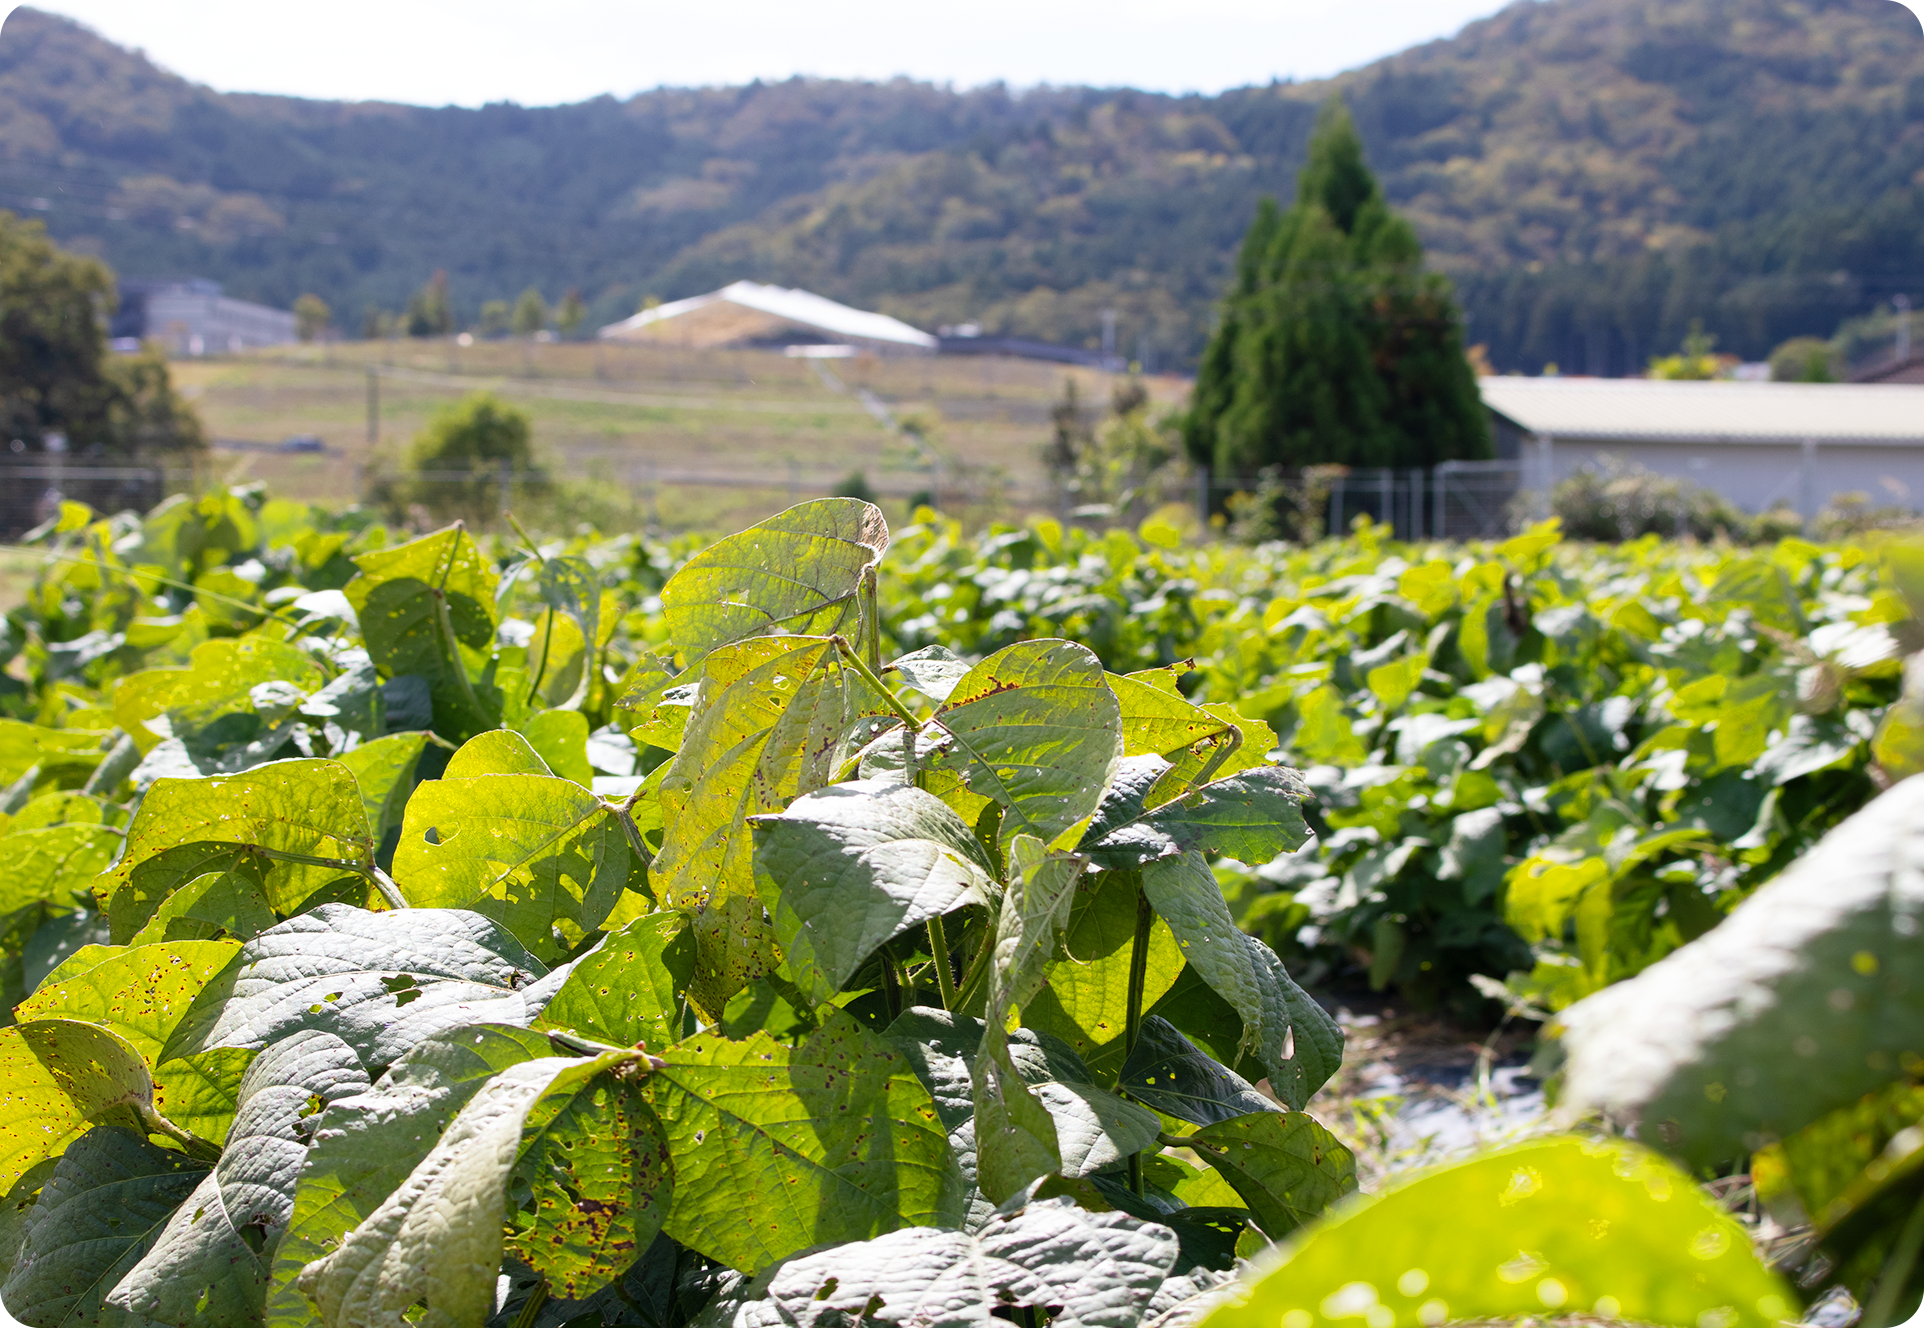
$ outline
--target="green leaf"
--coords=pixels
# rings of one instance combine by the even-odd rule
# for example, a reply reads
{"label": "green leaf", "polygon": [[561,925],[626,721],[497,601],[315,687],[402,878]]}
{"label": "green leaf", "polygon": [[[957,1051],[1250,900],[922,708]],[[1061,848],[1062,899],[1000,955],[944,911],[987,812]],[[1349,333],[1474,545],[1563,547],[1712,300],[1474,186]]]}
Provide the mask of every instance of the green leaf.
{"label": "green leaf", "polygon": [[[585,647],[592,650],[599,637],[602,588],[599,575],[590,563],[578,556],[547,557],[542,563],[535,584],[538,596],[550,611],[566,614],[578,627]],[[592,674],[584,670],[581,694],[585,696],[585,684]]]}
{"label": "green leaf", "polygon": [[[600,1126],[573,1107],[578,1094],[625,1097],[632,1089],[595,1082],[636,1059],[636,1053],[612,1052],[589,1058],[548,1057],[509,1066],[489,1080],[463,1107],[404,1183],[347,1235],[339,1248],[307,1266],[298,1278],[299,1289],[316,1303],[323,1328],[387,1321],[420,1304],[425,1324],[480,1328],[494,1308],[493,1276],[509,1243],[504,1233],[518,1155],[529,1148],[536,1204],[570,1180],[584,1187],[583,1208],[602,1203],[607,1212],[557,1220],[548,1212],[515,1233],[515,1253],[557,1264],[567,1294],[585,1293],[620,1274],[640,1241],[653,1240],[632,1203],[644,1153],[650,1164],[649,1179],[659,1181],[660,1152],[643,1106],[607,1111]],[[618,1263],[601,1246],[601,1238],[612,1233],[628,1247]],[[577,1159],[564,1156],[570,1146],[582,1152]],[[605,1129],[607,1138],[590,1137],[597,1128]]]}
{"label": "green leaf", "polygon": [[249,940],[277,922],[257,873],[248,869],[256,860],[248,859],[231,871],[203,873],[168,896],[154,915],[129,942],[137,946],[184,940]]}
{"label": "green leaf", "polygon": [[1211,783],[1144,811],[1144,795],[1160,784],[1170,765],[1157,756],[1126,758],[1077,847],[1103,869],[1124,869],[1192,850],[1218,852],[1248,863],[1262,864],[1301,847],[1311,836],[1299,807],[1311,794],[1298,773],[1283,767],[1260,767]]}
{"label": "green leaf", "polygon": [[943,646],[932,645],[896,658],[883,668],[883,675],[894,673],[911,688],[938,702],[946,701],[956,685],[969,671],[970,665]]}
{"label": "green leaf", "polygon": [[580,711],[551,708],[540,712],[522,722],[521,731],[553,773],[587,787],[592,785],[594,774],[587,755],[588,721]]}
{"label": "green leaf", "polygon": [[1705,935],[1637,975],[1564,1011],[1571,1100],[1646,1122],[1647,1135],[1686,1159],[1709,1164],[1786,1136],[1905,1074],[1924,995],[1924,909],[1911,878],[1924,826],[1924,781],[1906,779],[1851,817]]}
{"label": "green leaf", "polygon": [[394,879],[415,907],[468,909],[495,919],[545,962],[556,962],[600,926],[618,900],[629,876],[630,845],[615,813],[589,790],[569,780],[533,774],[495,774],[424,781],[409,801],[393,865]]}
{"label": "green leaf", "polygon": [[1006,1025],[1043,985],[1049,961],[1069,918],[1084,860],[1069,854],[1050,854],[1037,837],[1019,833],[1009,842],[1009,882],[998,916],[991,954],[985,1023],[989,1029],[974,1065],[975,1134],[978,1186],[991,1202],[1001,1203],[1034,1179],[1059,1171],[1064,1164],[1060,1135],[1048,1110],[1023,1080],[1008,1051]]}
{"label": "green leaf", "polygon": [[61,1159],[27,1219],[25,1241],[18,1260],[0,1292],[8,1310],[29,1328],[65,1328],[69,1325],[110,1322],[103,1303],[120,1278],[143,1256],[171,1214],[189,1196],[206,1172],[206,1165],[153,1145],[129,1130],[99,1127],[76,1141]]}
{"label": "green leaf", "polygon": [[443,779],[461,779],[485,775],[524,774],[548,777],[554,773],[522,733],[507,729],[492,729],[469,738],[452,756],[442,775]]}
{"label": "green leaf", "polygon": [[379,671],[390,677],[413,675],[426,679],[433,693],[436,728],[457,737],[492,727],[494,722],[470,682],[486,663],[497,625],[494,572],[467,531],[458,525],[393,548],[360,555],[353,559],[360,572],[343,590],[358,615],[367,648]]}
{"label": "green leaf", "polygon": [[1316,1218],[1338,1200],[1356,1189],[1355,1157],[1314,1118],[1299,1111],[1284,1113],[1265,1110],[1213,1123],[1192,1135],[1194,1151],[1234,1188],[1273,1241]]}
{"label": "green leaf", "polygon": [[58,908],[69,909],[85,901],[94,877],[107,868],[121,848],[122,836],[104,825],[79,823],[13,831],[0,837],[0,914],[6,914],[43,900]]}
{"label": "green leaf", "polygon": [[338,1246],[342,1238],[372,1215],[407,1179],[461,1109],[496,1075],[515,1065],[552,1054],[547,1037],[520,1029],[491,1025],[462,1026],[421,1040],[396,1062],[371,1092],[340,1100],[319,1117],[296,1187],[292,1212],[273,1259],[266,1317],[271,1328],[311,1328],[314,1309],[294,1284],[303,1269]]}
{"label": "green leaf", "polygon": [[1251,1050],[1266,1070],[1272,1091],[1289,1106],[1299,1110],[1340,1065],[1344,1034],[1334,1019],[1293,981],[1269,947],[1236,929],[1216,879],[1199,853],[1192,851],[1178,857],[1159,859],[1142,867],[1142,889],[1159,916],[1167,921],[1190,967],[1233,1007],[1243,1022],[1241,1055]]}
{"label": "green leaf", "polygon": [[121,809],[110,806],[97,797],[76,790],[63,790],[35,797],[8,821],[0,834],[12,835],[31,830],[57,826],[119,824],[125,819]]}
{"label": "green leaf", "polygon": [[117,945],[131,942],[153,919],[175,892],[206,876],[236,872],[262,882],[270,864],[248,849],[237,845],[196,843],[163,850],[134,867],[119,885],[111,874],[95,878],[94,888],[112,939]]}
{"label": "green leaf", "polygon": [[[1129,971],[1137,914],[1138,889],[1134,877],[1124,873],[1086,873],[1078,883],[1067,926],[1043,987],[1022,1010],[1023,1025],[1053,1034],[1074,1048],[1090,1067],[1097,1083],[1113,1086],[1123,1061]],[[1182,953],[1167,923],[1158,918],[1152,925],[1145,973],[1144,1010],[1154,1005],[1177,980],[1185,967]]]}
{"label": "green leaf", "polygon": [[637,919],[606,938],[572,965],[568,974],[536,1022],[535,1028],[564,1028],[614,1046],[665,1046],[680,1039],[682,998],[694,975],[696,942],[687,919],[681,915],[655,913]]}
{"label": "green leaf", "polygon": [[1172,762],[1186,749],[1222,731],[1223,722],[1182,696],[1175,681],[1188,667],[1177,665],[1125,675],[1107,674],[1107,680],[1118,701],[1125,757],[1156,755]]}
{"label": "green leaf", "polygon": [[229,940],[185,940],[161,944],[98,948],[82,967],[76,964],[58,970],[14,1011],[17,1019],[62,1018],[83,1020],[109,1027],[137,1050],[150,1065],[158,1065],[163,1048],[194,999],[240,950],[240,943]]}
{"label": "green leaf", "polygon": [[672,907],[697,905],[712,897],[754,894],[753,847],[746,817],[782,810],[792,799],[830,784],[853,750],[855,729],[862,718],[879,712],[880,699],[846,667],[836,646],[829,639],[785,637],[749,640],[716,650],[707,660],[698,701],[681,746],[661,784],[665,836],[649,875],[664,903]]}
{"label": "green leaf", "polygon": [[1402,1182],[1376,1198],[1356,1201],[1302,1232],[1262,1265],[1242,1296],[1213,1311],[1206,1328],[1313,1328],[1319,1324],[1352,1324],[1366,1315],[1377,1328],[1417,1328],[1450,1320],[1508,1319],[1562,1312],[1682,1328],[1714,1323],[1736,1328],[1771,1328],[1794,1312],[1792,1291],[1759,1262],[1747,1233],[1686,1176],[1633,1144],[1556,1138],[1494,1152]]}
{"label": "green leaf", "polygon": [[146,1254],[115,1286],[106,1303],[143,1317],[183,1328],[247,1328],[261,1321],[273,1252],[292,1212],[296,1182],[305,1158],[314,1115],[330,1103],[369,1089],[368,1078],[352,1048],[329,1034],[307,1029],[271,1045],[254,1060],[241,1082],[236,1116],[221,1159],[166,1224]]}
{"label": "green leaf", "polygon": [[690,665],[723,645],[779,630],[790,635],[854,634],[862,616],[857,593],[867,573],[879,562],[888,544],[887,524],[878,508],[857,499],[829,498],[801,504],[708,547],[685,563],[662,589],[661,599],[670,637]]}
{"label": "green leaf", "polygon": [[415,769],[429,737],[423,731],[391,734],[360,745],[336,758],[354,775],[369,825],[371,841],[379,845],[389,827],[399,824],[412,787]]}
{"label": "green leaf", "polygon": [[757,891],[769,910],[792,978],[817,1005],[830,1000],[874,951],[905,930],[968,904],[987,906],[997,891],[994,869],[969,827],[932,794],[892,781],[872,780],[835,785],[797,799],[782,814],[752,817]]}
{"label": "green leaf", "polygon": [[953,1224],[959,1217],[962,1189],[935,1106],[903,1057],[845,1015],[836,1014],[792,1050],[761,1032],[739,1043],[703,1033],[661,1053],[666,1064],[646,1080],[648,1095],[666,1130],[675,1169],[674,1200],[663,1228],[677,1241],[745,1272],[758,1270],[810,1246],[866,1238],[902,1227]]}
{"label": "green leaf", "polygon": [[[184,740],[195,755],[210,760],[260,737],[263,732],[252,690],[266,683],[288,683],[300,694],[318,693],[327,682],[327,672],[311,653],[287,642],[254,635],[205,641],[194,647],[186,668],[149,670],[120,679],[113,692],[114,719],[133,739],[144,755],[162,740],[162,733]],[[148,725],[164,716],[167,722],[156,730]]]}
{"label": "green leaf", "polygon": [[1119,1075],[1119,1086],[1135,1099],[1169,1115],[1199,1125],[1209,1125],[1257,1112],[1277,1110],[1276,1106],[1240,1076],[1208,1056],[1165,1019],[1154,1015],[1144,1018],[1136,1046],[1130,1051]]}
{"label": "green leaf", "polygon": [[1122,753],[1119,706],[1096,656],[1085,647],[1062,640],[1034,640],[1008,647],[971,669],[933,717],[953,742],[938,745],[930,768],[955,772],[973,794],[992,799],[1004,808],[1003,836],[1026,832],[1048,842],[1095,810]]}
{"label": "green leaf", "polygon": [[[374,847],[360,792],[348,768],[330,759],[296,759],[270,763],[237,775],[194,779],[161,779],[148,790],[128,832],[125,852],[112,870],[104,874],[95,888],[111,902],[128,885],[137,869],[165,851],[191,844],[221,844],[360,863],[370,861]],[[292,913],[313,893],[344,875],[344,868],[276,860],[266,875],[267,893],[278,914]],[[137,889],[140,905],[158,907],[161,896]],[[152,914],[134,908],[127,916],[139,918],[128,931],[137,930]],[[174,882],[175,886],[203,873],[195,871]]]}
{"label": "green leaf", "polygon": [[[1062,1176],[1081,1177],[1111,1168],[1155,1143],[1162,1124],[1155,1113],[1095,1086],[1086,1067],[1068,1046],[1055,1039],[1024,1028],[1007,1034],[1006,1059],[1048,1113],[1055,1128]],[[972,1065],[980,1052],[986,1025],[967,1016],[918,1007],[906,1011],[889,1026],[886,1036],[906,1056],[929,1091],[955,1144],[974,1150]],[[966,1131],[966,1139],[955,1139],[957,1130]]]}
{"label": "green leaf", "polygon": [[493,921],[474,913],[452,909],[416,909],[377,914],[343,905],[327,905],[279,924],[244,945],[225,969],[200,992],[161,1054],[161,1061],[225,1046],[259,1048],[303,1028],[328,1030],[354,1047],[370,1070],[388,1065],[421,1039],[458,1025],[491,1021],[519,1025],[527,1023],[551,994],[544,966]]}
{"label": "green leaf", "polygon": [[998,1213],[978,1232],[909,1230],[810,1254],[786,1263],[770,1280],[766,1299],[786,1323],[812,1328],[856,1320],[934,1328],[978,1328],[998,1321],[994,1309],[1048,1310],[1056,1324],[1123,1327],[1139,1324],[1178,1258],[1178,1241],[1170,1229],[1117,1212],[1085,1213],[1066,1197],[1031,1202],[1013,1213]]}
{"label": "green leaf", "polygon": [[690,998],[711,1023],[720,1019],[728,1003],[749,984],[773,972],[783,961],[773,928],[758,898],[730,894],[693,911],[691,928],[696,944],[696,967],[688,989]]}

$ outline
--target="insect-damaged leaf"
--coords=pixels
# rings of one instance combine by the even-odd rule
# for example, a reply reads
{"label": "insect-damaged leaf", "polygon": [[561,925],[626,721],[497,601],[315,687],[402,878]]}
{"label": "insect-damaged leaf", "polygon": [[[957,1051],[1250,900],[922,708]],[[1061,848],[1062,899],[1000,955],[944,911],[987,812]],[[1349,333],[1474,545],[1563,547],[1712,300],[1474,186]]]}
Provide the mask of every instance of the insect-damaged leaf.
{"label": "insect-damaged leaf", "polygon": [[836,1014],[792,1050],[763,1032],[737,1043],[703,1033],[661,1053],[666,1065],[646,1080],[647,1093],[667,1132],[675,1173],[674,1200],[663,1229],[687,1246],[739,1269],[756,1271],[811,1245],[864,1238],[904,1226],[951,1224],[959,1218],[962,1189],[936,1108],[904,1057],[844,1015]]}
{"label": "insect-damaged leaf", "polygon": [[630,869],[630,847],[616,814],[588,790],[569,780],[534,774],[490,774],[467,778],[444,778],[423,783],[408,802],[392,874],[411,904],[421,907],[469,909],[495,919],[540,958],[554,963],[600,925],[619,899]]}
{"label": "insect-damaged leaf", "polygon": [[153,1086],[146,1064],[132,1047],[108,1029],[67,1019],[38,1019],[0,1030],[0,1185],[9,1187],[35,1164],[57,1154],[92,1124],[110,1123],[140,1130],[152,1105]]}
{"label": "insect-damaged leaf", "polygon": [[1169,924],[1189,966],[1234,1009],[1243,1022],[1241,1052],[1252,1052],[1262,1065],[1278,1098],[1298,1111],[1339,1066],[1344,1035],[1336,1021],[1294,982],[1272,951],[1259,940],[1237,930],[1213,873],[1198,852],[1152,861],[1141,868],[1144,893],[1158,915]]}
{"label": "insect-damaged leaf", "polygon": [[28,1217],[20,1256],[0,1292],[7,1309],[29,1328],[50,1328],[118,1321],[102,1304],[119,1279],[140,1259],[166,1221],[204,1176],[207,1165],[154,1145],[130,1130],[103,1126],[88,1132],[67,1149]]}
{"label": "insect-damaged leaf", "polygon": [[388,1065],[422,1038],[458,1025],[491,1021],[524,1025],[537,1013],[560,980],[542,983],[547,969],[492,920],[460,909],[417,909],[375,914],[344,905],[327,905],[282,923],[245,944],[219,976],[203,988],[162,1053],[162,1060],[225,1046],[258,1048],[302,1028],[321,1028],[349,1043],[371,1069]]}
{"label": "insect-damaged leaf", "polygon": [[[611,1052],[588,1058],[547,1057],[505,1067],[472,1096],[403,1183],[349,1233],[338,1249],[305,1267],[298,1288],[315,1302],[325,1328],[389,1321],[422,1304],[427,1324],[479,1326],[494,1308],[493,1274],[508,1247],[550,1278],[568,1299],[587,1294],[616,1277],[655,1234],[661,1216],[653,1192],[665,1182],[664,1157],[653,1121],[633,1085],[615,1071],[638,1061],[637,1053]],[[515,1182],[529,1186],[532,1214],[524,1221],[515,1217]]]}
{"label": "insect-damaged leaf", "polygon": [[1159,756],[1125,758],[1077,847],[1103,869],[1122,869],[1196,849],[1222,853],[1248,863],[1264,863],[1301,847],[1311,837],[1299,806],[1311,793],[1296,771],[1280,767],[1258,767],[1199,787],[1167,801],[1145,810],[1144,797],[1160,786],[1170,767]]}
{"label": "insect-damaged leaf", "polygon": [[698,700],[679,750],[660,784],[665,836],[649,875],[666,903],[675,907],[702,903],[712,896],[753,895],[753,846],[745,817],[781,810],[794,798],[829,784],[853,751],[858,721],[880,712],[881,699],[845,665],[834,642],[821,638],[769,637],[726,646],[708,658]]}
{"label": "insect-damaged leaf", "polygon": [[269,1046],[254,1061],[241,1081],[236,1116],[221,1159],[164,1227],[151,1248],[113,1289],[107,1304],[165,1324],[214,1328],[244,1328],[260,1322],[274,1249],[286,1227],[315,1114],[334,1101],[368,1089],[369,1079],[352,1049],[330,1034],[306,1029]]}
{"label": "insect-damaged leaf", "polygon": [[[1162,1126],[1155,1113],[1093,1085],[1090,1073],[1071,1049],[1055,1039],[1020,1028],[1007,1036],[1006,1058],[1054,1121],[1061,1175],[1078,1178],[1115,1166],[1154,1143]],[[973,1149],[973,1086],[970,1068],[978,1056],[986,1027],[980,1021],[934,1009],[911,1008],[889,1026],[887,1036],[914,1066],[929,1089],[953,1141]],[[953,1139],[958,1129],[968,1132],[965,1140]]]}
{"label": "insect-damaged leaf", "polygon": [[371,839],[378,845],[389,827],[400,823],[412,787],[415,768],[426,745],[428,736],[425,732],[393,733],[361,745],[336,758],[354,774],[369,824]]}
{"label": "insect-damaged leaf", "polygon": [[1255,1112],[1276,1110],[1276,1106],[1240,1076],[1208,1056],[1165,1019],[1153,1015],[1144,1019],[1138,1040],[1122,1067],[1118,1085],[1134,1098],[1166,1114],[1200,1125],[1210,1125]]}
{"label": "insect-damaged leaf", "polygon": [[394,1064],[371,1092],[339,1100],[315,1121],[314,1135],[296,1186],[292,1213],[274,1256],[266,1316],[272,1328],[306,1328],[314,1322],[313,1307],[293,1285],[303,1268],[338,1246],[343,1237],[370,1216],[407,1178],[465,1104],[493,1077],[513,1065],[552,1054],[546,1036],[498,1025],[465,1026],[425,1038]]}
{"label": "insect-damaged leaf", "polygon": [[1924,1006],[1924,887],[1914,867],[1924,840],[1924,778],[1899,783],[1837,828],[1710,932],[1632,978],[1573,1006],[1561,1016],[1571,1057],[1568,1090],[1572,1100],[1648,1123],[1645,1136],[1695,1163],[1710,1164],[1789,1134],[1899,1077],[1904,1060],[1915,1051],[1919,1013]]}
{"label": "insect-damaged leaf", "polygon": [[1035,640],[1008,647],[971,669],[958,683],[933,718],[952,741],[940,745],[930,759],[931,768],[954,772],[973,794],[992,799],[1004,808],[1003,834],[1027,833],[1048,842],[1095,810],[1122,750],[1118,704],[1096,656],[1084,646],[1061,640]]}
{"label": "insect-damaged leaf", "polygon": [[754,817],[756,887],[769,910],[793,980],[817,1003],[828,1002],[877,948],[909,928],[968,904],[988,905],[996,892],[993,866],[968,826],[931,793],[890,781],[874,780],[838,784],[798,799],[782,814]]}
{"label": "insect-damaged leaf", "polygon": [[974,1065],[975,1134],[978,1186],[991,1202],[1001,1203],[1033,1179],[1058,1171],[1063,1164],[1059,1135],[1050,1113],[1024,1081],[1008,1052],[1007,1021],[1042,987],[1048,962],[1068,917],[1084,859],[1047,852],[1039,838],[1019,833],[1009,843],[1010,882],[999,911],[991,956],[985,1037]]}
{"label": "insect-damaged leaf", "polygon": [[[95,887],[116,914],[127,918],[128,936],[146,922],[167,892],[209,868],[150,882],[137,876],[142,867],[167,851],[191,845],[229,845],[360,863],[370,860],[374,847],[359,788],[346,766],[328,759],[296,759],[269,763],[237,775],[159,780],[149,789],[128,832],[126,851],[113,869],[101,877]],[[349,873],[344,868],[275,860],[265,875],[268,892],[278,914],[292,913],[317,890]],[[130,888],[134,895],[117,907],[113,901]]]}
{"label": "insect-damaged leaf", "polygon": [[111,863],[121,844],[121,834],[99,824],[63,824],[34,829],[14,829],[0,838],[0,916],[43,900],[59,908],[71,908],[83,901],[94,877]]}
{"label": "insect-damaged leaf", "polygon": [[247,859],[233,870],[206,873],[191,880],[167,897],[153,916],[129,942],[136,946],[191,940],[248,940],[277,923],[254,865],[257,860]]}
{"label": "insect-damaged leaf", "polygon": [[656,913],[641,917],[608,936],[575,963],[534,1026],[538,1028],[564,1028],[612,1045],[662,1047],[680,1038],[682,998],[693,978],[696,964],[696,940],[687,918],[681,915]]}
{"label": "insect-damaged leaf", "polygon": [[1354,1155],[1311,1116],[1304,1113],[1266,1110],[1213,1123],[1193,1135],[1195,1152],[1234,1188],[1265,1233],[1275,1240],[1314,1219],[1336,1201],[1356,1189]]}
{"label": "insect-damaged leaf", "polygon": [[1139,1321],[1179,1255],[1174,1232],[1118,1212],[1086,1213],[1065,1197],[1031,1202],[1015,1213],[997,1214],[975,1235],[959,1231],[907,1230],[807,1255],[783,1266],[770,1281],[766,1298],[786,1322],[805,1328],[845,1322],[844,1316],[921,1328],[985,1328],[999,1321],[996,1309],[1048,1309],[1060,1328],[1130,1328]]}
{"label": "insect-damaged leaf", "polygon": [[671,639],[690,665],[723,645],[777,630],[794,635],[846,633],[862,619],[857,593],[865,576],[880,560],[889,543],[886,521],[874,505],[852,498],[828,498],[800,504],[715,544],[690,559],[664,586],[661,597]]}
{"label": "insect-damaged leaf", "polygon": [[[1411,1179],[1372,1199],[1358,1200],[1308,1228],[1259,1266],[1252,1286],[1208,1317],[1209,1328],[1272,1328],[1286,1317],[1295,1325],[1355,1324],[1364,1314],[1383,1328],[1409,1328],[1455,1320],[1506,1320],[1556,1309],[1648,1324],[1692,1328],[1713,1322],[1736,1328],[1770,1328],[1793,1312],[1792,1292],[1758,1260],[1747,1233],[1687,1176],[1636,1145],[1554,1137],[1491,1153]],[[1450,1220],[1461,1214],[1481,1215],[1480,1220]]]}

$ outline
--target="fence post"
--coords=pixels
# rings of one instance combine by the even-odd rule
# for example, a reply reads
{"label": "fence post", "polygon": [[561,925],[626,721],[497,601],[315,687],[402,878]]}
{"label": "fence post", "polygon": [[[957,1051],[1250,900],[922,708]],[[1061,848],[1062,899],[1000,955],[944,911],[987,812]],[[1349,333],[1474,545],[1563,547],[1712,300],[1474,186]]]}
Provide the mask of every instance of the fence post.
{"label": "fence post", "polygon": [[1410,472],[1410,493],[1408,505],[1411,529],[1409,538],[1414,540],[1423,538],[1422,520],[1423,510],[1423,483],[1424,473],[1421,468],[1413,468]]}
{"label": "fence post", "polygon": [[1340,523],[1340,517],[1343,507],[1344,490],[1347,476],[1335,476],[1331,488],[1329,502],[1329,512],[1326,524],[1326,532],[1329,536],[1340,538],[1343,529]]}
{"label": "fence post", "polygon": [[1207,469],[1199,467],[1196,479],[1196,487],[1195,502],[1198,522],[1203,529],[1207,531],[1210,513],[1210,474]]}
{"label": "fence post", "polygon": [[1446,462],[1436,466],[1431,473],[1432,499],[1433,509],[1431,527],[1431,537],[1438,539],[1447,538],[1446,517],[1446,500],[1445,493],[1450,463]]}
{"label": "fence post", "polygon": [[1816,484],[1817,440],[1806,438],[1802,444],[1800,499],[1801,514],[1807,524],[1815,520],[1817,513]]}
{"label": "fence post", "polygon": [[512,462],[510,458],[503,456],[498,461],[498,483],[501,515],[504,521],[511,508]]}

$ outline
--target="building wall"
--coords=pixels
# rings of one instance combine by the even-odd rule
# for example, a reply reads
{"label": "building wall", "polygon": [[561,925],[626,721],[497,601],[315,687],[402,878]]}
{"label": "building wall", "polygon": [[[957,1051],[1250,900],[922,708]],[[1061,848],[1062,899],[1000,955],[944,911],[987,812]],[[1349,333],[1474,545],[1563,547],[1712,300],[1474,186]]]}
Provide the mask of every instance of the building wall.
{"label": "building wall", "polygon": [[173,355],[192,355],[233,352],[251,348],[292,343],[297,340],[296,319],[293,313],[184,287],[151,290],[144,298],[143,336],[161,341]]}
{"label": "building wall", "polygon": [[[1805,452],[1800,444],[1710,443],[1635,443],[1551,442],[1551,483],[1587,467],[1602,467],[1612,457],[1657,473],[1683,478],[1716,491],[1737,506],[1754,513],[1783,505],[1810,516],[1840,493],[1862,493],[1874,504],[1924,509],[1924,446],[1906,445],[1818,444],[1807,473]],[[1523,440],[1523,488],[1542,489],[1542,453],[1536,440]]]}

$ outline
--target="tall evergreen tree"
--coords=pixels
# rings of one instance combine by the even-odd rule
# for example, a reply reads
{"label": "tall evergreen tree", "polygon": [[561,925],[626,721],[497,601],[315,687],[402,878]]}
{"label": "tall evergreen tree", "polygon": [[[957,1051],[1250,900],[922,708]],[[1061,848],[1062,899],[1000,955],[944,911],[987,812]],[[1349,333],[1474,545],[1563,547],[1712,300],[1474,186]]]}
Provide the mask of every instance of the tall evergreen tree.
{"label": "tall evergreen tree", "polygon": [[1490,455],[1489,425],[1462,344],[1460,321],[1447,278],[1422,270],[1422,249],[1412,226],[1390,208],[1365,161],[1361,141],[1340,98],[1332,98],[1319,115],[1293,206],[1284,213],[1265,198],[1244,240],[1233,285],[1202,361],[1183,437],[1191,457],[1220,475],[1250,475],[1267,466],[1291,468],[1332,463],[1362,466],[1420,466]]}

